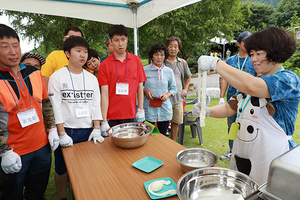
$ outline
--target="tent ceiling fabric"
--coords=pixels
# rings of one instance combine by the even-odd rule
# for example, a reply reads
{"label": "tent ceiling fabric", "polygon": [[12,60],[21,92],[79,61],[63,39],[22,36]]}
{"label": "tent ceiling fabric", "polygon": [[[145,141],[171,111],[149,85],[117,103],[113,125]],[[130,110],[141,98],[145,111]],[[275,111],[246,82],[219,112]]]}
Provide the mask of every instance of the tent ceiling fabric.
{"label": "tent ceiling fabric", "polygon": [[[200,1],[201,0],[0,0],[1,9],[8,10],[26,12],[43,14],[60,16],[83,19],[102,22],[112,24],[122,24],[130,28],[137,28],[142,26],[148,22],[161,15],[172,10]],[[134,15],[130,5],[132,2],[137,6],[136,22],[135,24]]]}
{"label": "tent ceiling fabric", "polygon": [[231,43],[235,43],[238,41],[234,40],[231,40],[230,42],[223,38],[215,37],[211,39],[210,42],[225,45],[223,44]]}

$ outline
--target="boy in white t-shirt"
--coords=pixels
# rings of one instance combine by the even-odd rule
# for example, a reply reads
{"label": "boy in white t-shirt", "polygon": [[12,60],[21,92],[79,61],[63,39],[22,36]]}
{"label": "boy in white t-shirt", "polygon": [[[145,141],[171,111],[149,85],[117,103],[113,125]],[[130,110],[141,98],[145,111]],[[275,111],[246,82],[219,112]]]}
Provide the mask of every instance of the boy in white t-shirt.
{"label": "boy in white t-shirt", "polygon": [[[96,77],[82,68],[87,61],[89,45],[87,41],[81,37],[77,36],[71,36],[63,43],[63,49],[69,61],[69,65],[62,68],[52,74],[49,80],[48,89],[51,102],[52,102],[55,116],[55,121],[60,139],[60,146],[63,147],[73,146],[73,143],[79,143],[93,139],[95,144],[98,142],[103,142],[104,138],[101,136],[100,127],[100,120],[102,120],[102,115],[100,105],[100,91]],[[54,153],[55,155],[55,180],[58,193],[60,199],[66,199],[67,170],[66,169],[61,149],[60,147]]]}

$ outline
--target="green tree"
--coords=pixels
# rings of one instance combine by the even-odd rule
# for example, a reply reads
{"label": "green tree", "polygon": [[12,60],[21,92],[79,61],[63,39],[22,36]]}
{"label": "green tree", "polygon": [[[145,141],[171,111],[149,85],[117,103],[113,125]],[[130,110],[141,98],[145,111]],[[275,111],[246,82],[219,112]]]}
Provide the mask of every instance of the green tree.
{"label": "green tree", "polygon": [[262,3],[251,3],[247,2],[245,3],[241,3],[241,7],[249,7],[251,12],[251,16],[245,19],[246,24],[245,25],[245,29],[250,30],[248,31],[254,32],[258,30],[260,30],[268,26],[273,26],[275,25],[275,21],[274,14],[275,10],[271,5],[267,5]]}
{"label": "green tree", "polygon": [[205,48],[204,43],[208,43],[210,39],[216,36],[222,37],[221,33],[224,33],[225,37],[230,41],[233,37],[233,31],[239,31],[243,26],[243,22],[245,15],[240,12],[239,1],[241,0],[205,0],[173,11],[165,14],[153,20],[139,29],[139,48],[141,56],[145,57],[151,45],[159,42],[161,43],[165,43],[167,39],[172,36],[177,36],[182,40],[183,46],[180,52],[180,56],[186,59],[191,55],[198,56],[205,52]]}
{"label": "green tree", "polygon": [[[297,47],[296,51],[293,55],[293,56],[288,59],[284,64],[284,66],[285,68],[293,71],[299,75],[300,77],[300,67],[299,69],[300,63],[300,41],[298,38],[297,41]],[[289,28],[296,37],[297,32],[299,35],[300,27],[300,17],[298,17],[297,12],[295,12],[293,17],[291,17],[291,28]]]}
{"label": "green tree", "polygon": [[286,28],[291,26],[291,18],[295,15],[293,14],[297,13],[297,16],[300,17],[300,1],[298,0],[282,0],[279,4],[275,14],[275,17],[277,21],[277,26]]}
{"label": "green tree", "polygon": [[[271,5],[272,7],[277,8],[277,7],[281,0],[251,0],[251,2],[257,2],[262,3],[267,5]],[[249,2],[249,0],[242,0],[242,2]]]}
{"label": "green tree", "polygon": [[[139,29],[139,48],[141,57],[145,59],[150,46],[158,42],[164,43],[170,37],[174,35],[180,37],[183,43],[183,47],[181,50],[181,57],[187,58],[191,55],[197,56],[206,53],[207,46],[203,44],[208,44],[210,39],[216,36],[223,37],[222,32],[227,40],[232,40],[234,31],[238,32],[243,29],[245,17],[249,17],[250,11],[246,9],[241,12],[239,5],[240,0],[205,0],[173,11],[165,14],[153,20]],[[25,13],[6,11],[6,14],[11,17],[13,26],[22,36],[26,37],[30,40],[34,40],[41,45],[40,54],[45,56],[55,49],[61,49],[64,29],[69,25],[78,26],[83,32],[85,37],[90,43],[92,48],[96,48],[99,51],[104,52],[108,38],[107,31],[110,25],[103,23],[77,19],[37,14]],[[129,52],[133,52],[133,30],[130,28],[128,48]]]}
{"label": "green tree", "polygon": [[108,39],[107,31],[110,25],[108,24],[97,22],[85,20],[71,18],[30,13],[10,11],[5,11],[5,14],[9,16],[13,27],[22,37],[26,37],[30,41],[35,41],[35,43],[40,45],[40,47],[36,52],[46,57],[52,50],[62,49],[64,30],[69,26],[77,26],[82,30],[84,37],[88,41],[92,48],[96,49],[101,54],[105,54],[106,46]]}
{"label": "green tree", "polygon": [[289,69],[289,70],[293,71],[298,74],[299,77],[300,75],[300,67],[299,69],[300,63],[300,40],[297,40],[297,47],[296,51],[293,55],[293,56],[288,59],[283,65],[285,69]]}

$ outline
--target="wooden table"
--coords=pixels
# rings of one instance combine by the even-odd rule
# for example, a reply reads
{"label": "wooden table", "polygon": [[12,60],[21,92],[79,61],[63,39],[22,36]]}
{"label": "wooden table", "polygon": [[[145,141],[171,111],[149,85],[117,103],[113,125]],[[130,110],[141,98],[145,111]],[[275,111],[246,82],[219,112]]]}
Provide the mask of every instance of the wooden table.
{"label": "wooden table", "polygon": [[[75,144],[73,147],[63,148],[63,153],[69,177],[73,190],[74,195],[76,200],[89,200],[106,199],[121,200],[151,199],[148,195],[144,186],[144,182],[155,179],[169,177],[177,184],[180,177],[184,174],[179,164],[176,159],[176,154],[181,150],[186,148],[161,134],[157,135],[151,135],[146,143],[141,147],[134,149],[123,149],[114,145],[111,139],[108,136],[102,144],[94,144],[92,141]],[[164,162],[162,166],[150,173],[146,173],[139,170],[132,166],[132,163],[147,156],[149,156],[160,160]],[[179,199],[177,195],[168,198],[168,200]]]}

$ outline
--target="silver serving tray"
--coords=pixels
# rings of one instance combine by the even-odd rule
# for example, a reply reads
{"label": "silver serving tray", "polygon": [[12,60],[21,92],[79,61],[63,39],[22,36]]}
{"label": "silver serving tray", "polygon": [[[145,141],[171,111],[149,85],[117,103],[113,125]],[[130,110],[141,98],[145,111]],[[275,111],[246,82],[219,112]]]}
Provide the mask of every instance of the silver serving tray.
{"label": "silver serving tray", "polygon": [[273,160],[270,166],[267,184],[264,189],[267,195],[268,196],[276,200],[279,199],[289,200],[293,200],[300,199],[299,191],[300,187],[300,145],[290,150],[278,157]]}

